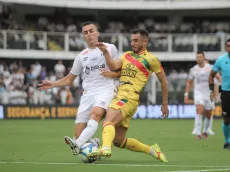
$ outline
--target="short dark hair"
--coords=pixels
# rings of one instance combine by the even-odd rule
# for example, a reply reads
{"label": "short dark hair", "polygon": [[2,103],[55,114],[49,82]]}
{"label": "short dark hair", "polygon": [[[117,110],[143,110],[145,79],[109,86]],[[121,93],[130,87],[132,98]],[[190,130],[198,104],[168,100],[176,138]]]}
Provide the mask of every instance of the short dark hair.
{"label": "short dark hair", "polygon": [[205,58],[205,55],[203,51],[197,51],[196,55],[197,54],[202,54]]}
{"label": "short dark hair", "polygon": [[81,27],[82,27],[92,24],[96,26],[97,27],[95,23],[91,21],[88,21],[83,23],[82,22]]}
{"label": "short dark hair", "polygon": [[148,37],[149,35],[148,31],[143,29],[133,29],[131,33],[134,34],[140,33],[141,36],[145,36]]}
{"label": "short dark hair", "polygon": [[229,42],[230,42],[230,38],[229,37],[226,41],[226,45],[228,41]]}

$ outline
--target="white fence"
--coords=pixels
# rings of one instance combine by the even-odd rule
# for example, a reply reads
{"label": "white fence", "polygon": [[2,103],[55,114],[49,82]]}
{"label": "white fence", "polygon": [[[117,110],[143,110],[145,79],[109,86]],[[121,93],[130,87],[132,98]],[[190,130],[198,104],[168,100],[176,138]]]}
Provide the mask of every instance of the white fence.
{"label": "white fence", "polygon": [[131,10],[137,9],[142,10],[146,9],[169,10],[201,9],[218,9],[229,8],[230,6],[230,1],[228,0],[173,0],[38,0],[2,0],[2,2],[9,3],[15,3],[31,5],[38,5],[54,7],[64,7],[75,8],[96,9],[133,9]]}
{"label": "white fence", "polygon": [[[29,50],[50,51],[63,51],[67,52],[72,51],[80,51],[86,47],[87,45],[82,36],[81,33],[71,33],[49,32],[24,31],[6,30],[0,30],[0,49],[10,50],[13,49]],[[186,34],[150,34],[149,38],[148,50],[154,52],[165,52],[169,53],[176,52],[195,52],[199,50],[210,52],[221,52],[225,51],[225,42],[227,38],[230,38],[230,34],[221,33],[219,34],[193,34],[190,33]],[[121,53],[130,49],[130,35],[128,34],[112,33],[114,34],[106,33],[101,33],[100,37],[100,41],[108,42],[115,44],[118,48]]]}

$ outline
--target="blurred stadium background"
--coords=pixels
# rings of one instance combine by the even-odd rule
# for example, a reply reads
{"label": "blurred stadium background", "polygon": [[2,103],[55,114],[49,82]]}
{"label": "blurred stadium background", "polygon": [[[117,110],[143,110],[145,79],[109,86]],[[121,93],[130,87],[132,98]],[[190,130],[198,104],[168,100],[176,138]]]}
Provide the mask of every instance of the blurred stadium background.
{"label": "blurred stadium background", "polygon": [[[148,29],[150,35],[150,39],[148,49],[159,57],[162,62],[168,78],[169,84],[169,104],[183,105],[183,95],[188,74],[189,68],[195,64],[195,53],[198,51],[204,51],[207,59],[213,62],[219,55],[225,51],[225,41],[230,35],[230,28],[229,15],[230,0],[205,0],[201,1],[191,0],[87,0],[64,0],[47,1],[41,0],[37,1],[33,0],[3,0],[0,4],[0,72],[1,76],[0,81],[0,103],[7,105],[17,104],[32,105],[75,105],[79,104],[79,98],[82,93],[81,78],[77,78],[73,85],[68,88],[57,88],[46,91],[40,91],[36,89],[37,84],[44,79],[48,79],[53,81],[63,77],[69,72],[75,56],[83,49],[87,46],[81,35],[81,23],[88,20],[95,21],[98,25],[101,33],[100,40],[105,42],[109,42],[114,44],[118,47],[120,54],[130,49],[130,44],[129,33],[131,29],[136,28]],[[161,104],[161,87],[153,74],[148,84],[141,94],[141,105]],[[190,117],[194,115],[192,110]],[[185,105],[183,108],[188,109]],[[173,113],[172,116],[177,114]]]}

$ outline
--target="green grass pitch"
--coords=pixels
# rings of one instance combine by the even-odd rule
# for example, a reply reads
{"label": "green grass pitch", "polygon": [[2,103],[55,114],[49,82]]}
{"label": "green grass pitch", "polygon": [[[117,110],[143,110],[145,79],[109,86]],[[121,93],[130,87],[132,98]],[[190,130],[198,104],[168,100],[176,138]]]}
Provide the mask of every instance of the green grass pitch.
{"label": "green grass pitch", "polygon": [[[97,172],[109,171],[110,172],[126,172],[130,171],[135,172],[189,172],[230,171],[230,150],[223,150],[223,137],[221,129],[221,120],[214,120],[214,130],[216,134],[210,137],[206,140],[195,140],[191,133],[194,122],[193,120],[169,120],[132,120],[127,136],[136,138],[144,143],[149,144],[158,143],[163,151],[166,155],[169,161],[168,163],[162,163],[145,154],[128,151],[123,149],[113,148],[113,155],[111,159],[104,161],[99,161],[95,164],[84,164],[77,157],[72,155],[69,149],[63,142],[63,136],[67,135],[72,137],[74,120],[4,120],[0,121],[0,172],[13,172],[17,171],[24,172],[88,172],[92,171]],[[96,135],[97,137],[101,138],[101,125]]]}

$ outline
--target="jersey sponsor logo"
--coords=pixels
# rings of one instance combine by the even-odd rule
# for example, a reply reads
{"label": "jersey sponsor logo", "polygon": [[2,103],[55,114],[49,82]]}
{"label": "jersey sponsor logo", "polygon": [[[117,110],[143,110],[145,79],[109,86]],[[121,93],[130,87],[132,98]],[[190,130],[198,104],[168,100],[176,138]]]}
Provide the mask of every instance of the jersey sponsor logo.
{"label": "jersey sponsor logo", "polygon": [[136,66],[134,64],[130,63],[129,62],[126,66],[126,68],[121,70],[121,76],[128,76],[134,78],[135,78],[137,71],[133,70],[132,69]]}
{"label": "jersey sponsor logo", "polygon": [[101,65],[97,65],[91,66],[90,67],[86,66],[85,70],[85,74],[89,74],[91,72],[89,71],[93,71],[104,68],[107,66],[104,64]]}
{"label": "jersey sponsor logo", "polygon": [[85,71],[86,74],[89,74],[90,72],[90,68],[86,66]]}
{"label": "jersey sponsor logo", "polygon": [[105,64],[101,64],[103,65],[99,65],[91,66],[91,71],[97,70],[98,69],[105,68]]}
{"label": "jersey sponsor logo", "polygon": [[[129,81],[120,81],[120,85],[129,84],[129,85],[133,85],[133,83]],[[127,91],[129,91],[128,89]],[[125,91],[125,90],[124,89],[124,91]]]}
{"label": "jersey sponsor logo", "polygon": [[84,56],[83,61],[86,61],[88,58],[89,57],[85,57]]}
{"label": "jersey sponsor logo", "polygon": [[[147,77],[148,77],[150,73],[147,68],[148,68],[149,64],[147,63],[142,63],[139,61],[137,59],[141,57],[139,56],[136,57],[136,56],[137,55],[133,54],[134,57],[131,56],[131,54],[127,53],[125,56],[126,60],[127,60],[131,63],[135,65],[135,67],[136,67]],[[145,59],[144,62],[147,62]],[[136,59],[135,60],[135,57],[138,58]],[[122,75],[122,72],[121,73]]]}

